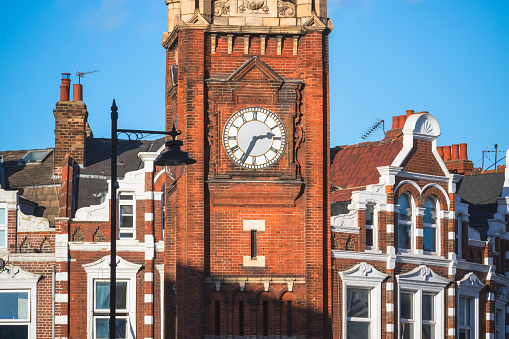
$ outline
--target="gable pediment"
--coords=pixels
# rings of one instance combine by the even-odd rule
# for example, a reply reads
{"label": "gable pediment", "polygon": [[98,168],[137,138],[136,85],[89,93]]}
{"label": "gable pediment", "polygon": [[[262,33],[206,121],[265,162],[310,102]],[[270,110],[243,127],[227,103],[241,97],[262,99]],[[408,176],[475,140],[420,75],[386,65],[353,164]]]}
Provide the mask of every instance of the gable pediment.
{"label": "gable pediment", "polygon": [[191,19],[186,22],[186,25],[189,26],[194,26],[197,28],[206,28],[210,23],[198,12],[196,12]]}
{"label": "gable pediment", "polygon": [[227,81],[239,81],[246,80],[252,77],[259,79],[261,74],[261,78],[269,82],[275,82],[282,83],[283,79],[267,65],[256,56],[255,56],[247,61],[227,78]]}

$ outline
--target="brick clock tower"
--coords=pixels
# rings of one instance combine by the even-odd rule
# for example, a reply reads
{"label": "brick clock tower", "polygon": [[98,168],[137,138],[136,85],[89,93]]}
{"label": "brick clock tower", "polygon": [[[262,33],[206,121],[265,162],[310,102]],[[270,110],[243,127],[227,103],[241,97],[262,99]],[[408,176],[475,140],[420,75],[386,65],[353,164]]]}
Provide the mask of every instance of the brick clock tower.
{"label": "brick clock tower", "polygon": [[198,163],[187,167],[187,172],[175,186],[168,178],[166,182],[166,211],[164,263],[165,288],[164,331],[167,338],[252,338],[263,337],[326,338],[332,336],[331,314],[329,218],[328,214],[329,170],[328,34],[333,27],[327,17],[325,0],[168,0],[168,33],[164,33],[163,44],[167,52],[166,121],[168,130],[174,122],[182,133],[183,146]]}

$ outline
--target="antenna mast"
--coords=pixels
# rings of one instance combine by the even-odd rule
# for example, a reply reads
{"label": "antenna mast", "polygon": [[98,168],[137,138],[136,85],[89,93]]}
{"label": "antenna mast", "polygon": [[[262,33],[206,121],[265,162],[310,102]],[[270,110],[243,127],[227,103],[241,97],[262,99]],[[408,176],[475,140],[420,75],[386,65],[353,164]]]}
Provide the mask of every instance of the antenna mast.
{"label": "antenna mast", "polygon": [[85,77],[84,76],[84,75],[97,72],[100,70],[92,70],[94,71],[84,72],[78,72],[77,70],[76,75],[77,76],[79,77],[79,84],[81,84],[81,78]]}

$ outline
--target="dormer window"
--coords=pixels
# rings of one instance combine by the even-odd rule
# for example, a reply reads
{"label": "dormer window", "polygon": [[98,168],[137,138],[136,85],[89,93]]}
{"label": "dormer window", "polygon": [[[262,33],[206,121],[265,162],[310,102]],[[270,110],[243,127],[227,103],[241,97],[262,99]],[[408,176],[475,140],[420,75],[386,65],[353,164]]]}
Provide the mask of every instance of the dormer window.
{"label": "dormer window", "polygon": [[437,236],[438,226],[437,212],[438,210],[437,205],[437,201],[432,197],[427,197],[424,202],[423,231],[423,250],[426,252],[438,252]]}
{"label": "dormer window", "polygon": [[407,194],[402,194],[398,200],[398,250],[410,250],[412,247],[412,225],[413,227],[412,218],[412,204],[410,199]]}
{"label": "dormer window", "polygon": [[134,193],[123,192],[119,194],[119,235],[120,239],[136,239],[136,221],[135,214],[136,208],[135,201],[135,197]]}

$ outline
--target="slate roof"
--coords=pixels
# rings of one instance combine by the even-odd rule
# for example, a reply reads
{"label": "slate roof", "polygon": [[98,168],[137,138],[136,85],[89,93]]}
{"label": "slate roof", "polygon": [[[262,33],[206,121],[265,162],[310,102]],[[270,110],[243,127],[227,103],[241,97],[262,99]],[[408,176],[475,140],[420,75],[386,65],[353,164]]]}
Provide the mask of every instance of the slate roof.
{"label": "slate roof", "polygon": [[331,184],[340,188],[331,194],[331,202],[345,201],[349,200],[352,192],[358,190],[364,189],[367,185],[379,183],[379,174],[377,167],[390,165],[401,150],[403,145],[402,139],[385,139],[381,141],[362,143],[356,145],[346,146],[339,146],[331,150]]}
{"label": "slate roof", "polygon": [[[0,151],[3,161],[2,167],[0,171],[2,189],[17,189],[24,200],[19,203],[26,204],[36,203],[36,207],[31,209],[34,215],[48,218],[53,225],[54,217],[58,215],[60,188],[60,179],[53,177],[54,159],[53,149],[40,163],[19,163],[18,161],[26,154],[27,150],[12,151]],[[80,177],[75,182],[78,194],[75,198],[75,209],[100,203],[102,197],[107,189],[107,180],[110,176],[110,163],[111,143],[110,139],[96,138],[87,138],[85,167],[79,170]],[[152,141],[143,140],[139,141],[120,140],[117,148],[118,159],[117,166],[118,178],[122,179],[126,172],[142,169],[142,161],[138,156],[138,152],[157,152],[164,143],[164,138]]]}
{"label": "slate roof", "polygon": [[459,182],[457,192],[462,199],[462,202],[469,203],[470,226],[480,230],[482,236],[486,230],[481,230],[478,228],[488,228],[488,219],[492,219],[497,210],[496,198],[501,196],[504,184],[505,174],[503,173],[487,173],[476,175],[472,175],[466,176]]}

